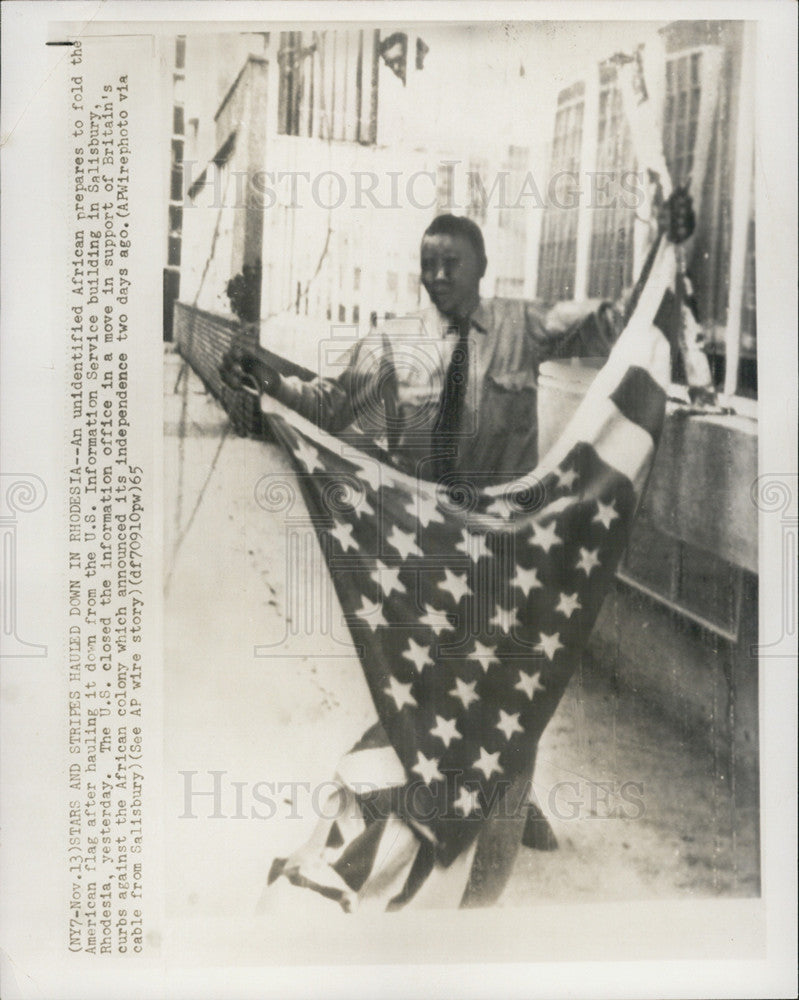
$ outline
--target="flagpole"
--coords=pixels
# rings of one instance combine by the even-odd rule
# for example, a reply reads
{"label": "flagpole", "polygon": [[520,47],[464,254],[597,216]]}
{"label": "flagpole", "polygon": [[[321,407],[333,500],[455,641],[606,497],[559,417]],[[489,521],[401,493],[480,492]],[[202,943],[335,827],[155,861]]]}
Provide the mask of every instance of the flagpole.
{"label": "flagpole", "polygon": [[728,309],[725,339],[725,355],[726,359],[724,392],[726,397],[732,397],[737,390],[741,332],[740,327],[746,257],[746,247],[751,205],[754,138],[754,91],[755,25],[745,22],[743,29],[742,55],[735,151],[735,174],[732,205],[732,228]]}

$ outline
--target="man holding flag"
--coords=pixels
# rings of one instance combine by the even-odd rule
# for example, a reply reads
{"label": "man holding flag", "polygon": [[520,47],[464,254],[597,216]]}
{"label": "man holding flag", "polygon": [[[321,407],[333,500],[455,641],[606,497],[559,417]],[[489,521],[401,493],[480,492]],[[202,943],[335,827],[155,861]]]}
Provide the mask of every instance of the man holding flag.
{"label": "man holding flag", "polygon": [[[256,351],[233,350],[224,361],[226,383],[259,392],[273,431],[292,457],[375,706],[376,722],[338,764],[335,789],[309,842],[288,858],[274,861],[269,880],[311,889],[345,909],[488,905],[500,897],[518,850],[527,805],[526,845],[548,848],[554,840],[529,793],[538,742],[577,664],[614,575],[646,484],[663,423],[673,347],[685,344],[685,289],[678,246],[692,234],[694,222],[691,200],[683,188],[666,199],[657,234],[624,314],[608,303],[575,314],[575,306],[479,300],[479,283],[487,264],[482,234],[470,220],[441,215],[426,229],[421,246],[422,280],[434,306],[426,318],[397,324],[354,346],[338,377],[305,383],[280,377]],[[605,355],[611,354],[557,445],[538,463],[535,390],[538,365],[545,357]],[[669,194],[669,177],[658,163],[662,193]]]}
{"label": "man holding flag", "polygon": [[437,480],[447,473],[477,478],[481,486],[514,479],[533,469],[537,460],[537,379],[540,362],[557,357],[606,357],[622,326],[622,315],[610,302],[564,303],[549,309],[539,302],[505,299],[481,300],[478,287],[488,264],[482,233],[471,219],[446,214],[435,217],[421,241],[421,279],[433,305],[420,315],[387,321],[382,329],[357,342],[341,362],[341,375],[304,382],[295,377],[284,377],[262,360],[257,350],[235,349],[225,358],[225,378],[235,386],[248,375],[259,389],[330,433],[338,433],[355,424],[375,438],[385,440],[393,464],[422,479]]}
{"label": "man holding flag", "polygon": [[[482,303],[478,291],[486,260],[481,233],[471,221],[447,216],[436,218],[422,239],[422,278],[441,321],[438,338],[425,326],[413,328],[414,364],[408,363],[408,339],[381,337],[356,344],[340,377],[305,383],[281,378],[254,352],[234,351],[225,361],[225,379],[233,386],[254,378],[260,390],[301,415],[290,422],[273,412],[272,426],[303,472],[303,489],[375,702],[378,720],[339,765],[337,791],[309,845],[273,866],[272,874],[336,900],[347,910],[370,903],[390,909],[408,905],[485,905],[496,900],[507,882],[520,841],[537,743],[575,667],[621,556],[660,433],[671,369],[668,322],[675,243],[689,236],[693,225],[690,198],[678,192],[661,217],[668,233],[658,236],[630,306],[631,320],[569,429],[544,462],[536,468],[535,375],[542,356],[602,353],[622,326],[621,314],[607,303],[575,320],[565,308],[545,311],[531,303]],[[526,842],[543,847],[552,845],[545,822],[531,804]],[[329,506],[330,485],[349,492],[350,502]]]}

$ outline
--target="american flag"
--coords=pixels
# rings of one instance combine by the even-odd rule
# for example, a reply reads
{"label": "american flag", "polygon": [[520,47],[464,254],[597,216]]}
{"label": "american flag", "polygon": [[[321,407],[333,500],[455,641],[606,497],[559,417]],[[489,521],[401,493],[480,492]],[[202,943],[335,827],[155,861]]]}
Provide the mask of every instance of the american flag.
{"label": "american flag", "polygon": [[356,771],[359,755],[370,754],[376,765],[385,746],[392,747],[402,766],[399,780],[394,768],[382,787],[376,770],[361,805],[398,817],[430,836],[438,863],[449,865],[473,840],[481,824],[514,779],[531,772],[538,740],[558,705],[612,581],[646,483],[663,422],[670,371],[670,340],[660,325],[675,272],[674,245],[661,237],[652,251],[630,320],[561,439],[535,470],[509,484],[484,489],[456,478],[440,485],[416,479],[392,467],[388,453],[366,439],[341,441],[270,400],[265,404],[273,430],[293,459],[313,522],[381,723],[349,756]]}

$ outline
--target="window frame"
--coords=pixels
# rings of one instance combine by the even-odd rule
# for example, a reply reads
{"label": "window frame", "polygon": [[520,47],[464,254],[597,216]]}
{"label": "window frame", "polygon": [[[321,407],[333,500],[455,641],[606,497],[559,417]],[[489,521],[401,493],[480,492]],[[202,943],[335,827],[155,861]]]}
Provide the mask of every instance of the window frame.
{"label": "window frame", "polygon": [[[743,117],[749,113],[742,83],[736,91],[731,91],[729,77],[733,46],[721,43],[719,106],[715,114],[725,113],[736,124],[736,135],[729,136],[727,145],[717,148],[722,127],[714,122],[708,166],[716,172],[711,184],[712,204],[700,207],[700,217],[707,217],[716,259],[708,279],[711,283],[710,306],[703,323],[711,366],[726,358],[737,327],[737,344],[734,351],[735,377],[713,378],[718,390],[725,394],[738,414],[757,416],[757,346],[756,221],[753,156],[739,158]],[[581,163],[594,163],[599,170],[600,95],[603,89],[601,60],[586,79],[560,93],[553,123],[553,148],[557,139],[557,116],[565,107],[583,102]],[[596,229],[585,199],[581,197],[576,212],[577,218],[573,284],[566,292],[569,298],[603,297],[593,280]],[[538,261],[534,287],[538,298],[552,299],[553,280],[545,280],[546,259],[551,252],[547,237],[552,224],[547,217],[553,211],[548,205],[538,237]],[[666,67],[686,60],[690,84],[692,59],[720,46],[704,42],[673,49],[666,53],[662,84],[664,91],[663,125],[666,129]],[[692,133],[690,116],[687,123],[692,163],[702,112],[703,75],[708,62],[700,60],[697,85],[698,98],[695,125]],[[719,233],[725,212],[732,231],[743,224],[746,231],[735,258],[731,238],[724,249]],[[754,363],[754,388],[742,396],[742,363]],[[744,35],[741,50],[741,75],[746,59],[752,60],[753,42]],[[720,175],[732,165],[732,179],[728,190],[721,187]],[[747,316],[752,317],[753,346],[744,342],[749,332],[744,326]],[[749,200],[736,189],[738,184],[749,186]],[[666,160],[671,168],[675,154],[665,147]],[[679,396],[685,387],[674,383],[672,390]],[[726,296],[726,306],[719,320],[720,301]],[[557,169],[553,152],[549,159],[551,171]],[[745,205],[746,224],[741,221],[741,205]],[[637,244],[634,224],[631,254]],[[565,291],[562,281],[554,293]],[[734,303],[733,296],[739,294],[741,301]],[[555,232],[563,225],[554,222]],[[583,83],[582,96],[576,88]]]}

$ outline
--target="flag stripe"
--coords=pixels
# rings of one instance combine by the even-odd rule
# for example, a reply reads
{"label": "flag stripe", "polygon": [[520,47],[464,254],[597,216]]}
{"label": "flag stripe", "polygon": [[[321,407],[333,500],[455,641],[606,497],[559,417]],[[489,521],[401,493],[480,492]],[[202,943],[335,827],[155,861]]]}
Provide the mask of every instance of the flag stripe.
{"label": "flag stripe", "polygon": [[407,879],[421,844],[419,839],[409,826],[395,815],[390,815],[387,819],[378,842],[376,854],[367,880],[362,887],[359,894],[359,902],[364,903],[371,899],[381,900],[384,908],[386,897],[392,898],[400,892]]}
{"label": "flag stripe", "polygon": [[[652,262],[649,278],[640,290],[640,295],[633,312],[604,366],[595,377],[589,389],[563,433],[535,469],[515,483],[489,487],[484,492],[490,496],[501,496],[509,489],[517,488],[525,481],[541,481],[548,474],[555,471],[566,458],[571,448],[580,441],[593,442],[598,410],[607,410],[608,402],[625,380],[631,368],[639,368],[649,373],[652,385],[660,390],[659,396],[665,405],[665,393],[670,383],[671,369],[669,340],[654,323],[674,275],[675,262],[673,245],[664,240],[659,244]],[[646,481],[646,470],[637,470],[630,478],[642,484]],[[630,419],[626,425],[632,427],[636,421]],[[622,462],[623,467],[630,468],[630,462]],[[649,453],[644,450],[644,462]]]}
{"label": "flag stripe", "polygon": [[565,460],[572,449],[579,444],[589,444],[606,465],[625,476],[637,489],[645,480],[648,469],[646,465],[654,450],[654,442],[652,436],[638,424],[628,419],[610,398],[595,400],[590,409],[580,410],[553,449],[553,458],[557,458],[559,463]]}
{"label": "flag stripe", "polygon": [[472,877],[474,862],[479,839],[474,838],[470,844],[465,846],[464,850],[447,865],[442,864],[438,858],[428,877],[409,903],[409,908],[424,908],[428,909],[455,908],[459,906]]}
{"label": "flag stripe", "polygon": [[390,742],[382,724],[379,720],[364,732],[349,752],[353,753],[369,749],[379,748],[390,746]]}
{"label": "flag stripe", "polygon": [[415,896],[432,871],[435,864],[435,852],[433,842],[426,841],[421,843],[408,876],[401,892],[390,900],[388,907],[389,911],[402,908]]}
{"label": "flag stripe", "polygon": [[332,866],[333,870],[343,879],[352,890],[356,892],[360,891],[370,875],[388,819],[384,818],[371,824],[356,838],[347,845],[338,859]]}
{"label": "flag stripe", "polygon": [[626,418],[648,432],[655,443],[659,440],[664,421],[666,396],[664,390],[658,385],[647,371],[637,366],[633,366],[628,371],[610,398]]}
{"label": "flag stripe", "polygon": [[358,751],[352,751],[344,756],[340,762],[337,771],[342,781],[356,792],[360,792],[404,785],[407,779],[405,770],[394,749],[387,741],[387,745]]}

